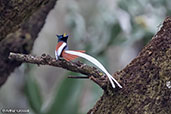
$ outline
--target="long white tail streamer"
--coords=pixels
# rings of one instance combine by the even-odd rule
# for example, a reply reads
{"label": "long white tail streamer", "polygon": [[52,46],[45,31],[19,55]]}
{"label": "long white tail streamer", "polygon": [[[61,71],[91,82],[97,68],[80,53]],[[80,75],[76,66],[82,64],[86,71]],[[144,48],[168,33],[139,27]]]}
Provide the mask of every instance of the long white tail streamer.
{"label": "long white tail streamer", "polygon": [[109,80],[111,83],[113,88],[115,88],[115,86],[114,82],[121,88],[123,87],[111,76],[101,63],[91,56],[84,53],[83,53],[76,51],[69,50],[65,50],[66,53],[78,56],[83,58],[89,61],[95,65],[99,68],[108,76]]}

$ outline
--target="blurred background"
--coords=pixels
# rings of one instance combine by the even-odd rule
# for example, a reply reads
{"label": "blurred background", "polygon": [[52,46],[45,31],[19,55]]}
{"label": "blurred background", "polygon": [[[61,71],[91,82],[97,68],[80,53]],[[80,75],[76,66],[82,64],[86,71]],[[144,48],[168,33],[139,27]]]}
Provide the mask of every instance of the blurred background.
{"label": "blurred background", "polygon": [[[96,58],[108,69],[111,74],[124,68],[132,59],[136,57],[139,52],[160,28],[165,17],[171,15],[171,4],[170,0],[128,0],[130,1],[122,0],[59,0],[56,5],[56,6],[50,13],[43,28],[34,44],[32,54],[38,56],[44,53],[49,54],[54,57],[54,53],[57,42],[56,34],[63,34],[65,31],[69,36],[68,43],[69,49],[80,50],[86,50],[86,52]],[[9,108],[29,109],[30,114],[85,114],[93,107],[98,99],[102,96],[103,92],[96,84],[89,80],[76,80],[67,78],[68,75],[81,75],[59,68],[48,66],[40,66],[27,64],[23,64],[12,73],[8,80],[0,90],[0,107]],[[86,64],[93,65],[85,60],[79,59]]]}

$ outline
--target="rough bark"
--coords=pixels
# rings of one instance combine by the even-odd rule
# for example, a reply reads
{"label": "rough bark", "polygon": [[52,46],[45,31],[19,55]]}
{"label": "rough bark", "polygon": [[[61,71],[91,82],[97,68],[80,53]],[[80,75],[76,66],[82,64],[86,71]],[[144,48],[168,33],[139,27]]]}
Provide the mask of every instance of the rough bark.
{"label": "rough bark", "polygon": [[22,63],[16,62],[11,62],[8,58],[9,52],[13,52],[28,53],[31,51],[34,41],[37,37],[37,36],[44,24],[48,13],[54,6],[56,2],[56,0],[0,0],[0,51],[0,86],[5,83],[6,79],[7,81],[8,76],[15,68],[21,64]]}
{"label": "rough bark", "polygon": [[25,22],[33,13],[34,12],[43,5],[47,3],[49,0],[18,0],[0,0],[0,28],[0,41],[5,38],[6,35],[12,32],[14,32],[19,28],[21,24]]}
{"label": "rough bark", "polygon": [[119,76],[123,87],[124,88],[119,91],[115,92],[109,91],[104,93],[100,99],[96,104],[88,113],[99,114],[171,114],[171,17],[167,17],[169,18],[166,18],[161,29],[143,49],[137,57],[128,65],[122,70],[114,74],[115,76]]}

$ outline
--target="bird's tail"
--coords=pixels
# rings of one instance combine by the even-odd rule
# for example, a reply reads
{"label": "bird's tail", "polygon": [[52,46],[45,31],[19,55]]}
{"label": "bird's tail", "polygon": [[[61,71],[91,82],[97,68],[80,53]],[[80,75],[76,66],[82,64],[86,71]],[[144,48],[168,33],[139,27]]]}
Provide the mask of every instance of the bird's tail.
{"label": "bird's tail", "polygon": [[[79,57],[79,56],[67,53],[66,54],[66,50],[65,49],[62,53],[62,56],[65,60],[70,61],[75,59]],[[85,53],[85,51],[83,50],[75,50],[75,52]]]}
{"label": "bird's tail", "polygon": [[89,61],[95,65],[99,68],[108,76],[109,80],[112,85],[113,88],[115,88],[115,86],[114,82],[121,88],[123,87],[111,76],[101,63],[91,56],[86,54],[79,51],[65,50],[64,52],[67,54],[69,54],[73,56],[80,57],[81,57]]}

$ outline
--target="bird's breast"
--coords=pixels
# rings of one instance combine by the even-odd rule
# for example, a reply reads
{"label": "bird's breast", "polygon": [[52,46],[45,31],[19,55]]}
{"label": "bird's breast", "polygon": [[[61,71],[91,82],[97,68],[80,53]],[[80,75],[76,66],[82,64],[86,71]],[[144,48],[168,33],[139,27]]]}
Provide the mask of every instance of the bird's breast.
{"label": "bird's breast", "polygon": [[56,47],[57,56],[60,57],[61,56],[63,51],[64,51],[67,46],[68,45],[64,42],[58,42],[57,46]]}
{"label": "bird's breast", "polygon": [[58,42],[58,44],[56,46],[56,51],[58,51],[58,50],[62,45],[64,42]]}

